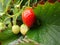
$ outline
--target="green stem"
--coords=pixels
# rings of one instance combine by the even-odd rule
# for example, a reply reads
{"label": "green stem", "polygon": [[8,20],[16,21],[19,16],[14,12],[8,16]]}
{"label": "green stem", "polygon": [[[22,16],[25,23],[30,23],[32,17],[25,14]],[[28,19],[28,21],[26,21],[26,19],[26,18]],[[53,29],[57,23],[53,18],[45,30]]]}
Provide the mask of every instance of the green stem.
{"label": "green stem", "polygon": [[30,0],[28,0],[28,8],[30,5]]}
{"label": "green stem", "polygon": [[20,12],[16,14],[11,16],[9,14],[8,16],[4,21],[5,24],[6,20],[10,19],[8,18],[13,18],[13,24],[15,25],[16,24],[16,20],[17,18],[22,12],[24,8],[24,7],[20,10],[22,11],[18,11]]}
{"label": "green stem", "polygon": [[[24,0],[20,0],[22,1],[18,4],[21,6],[21,5],[23,1]],[[20,7],[19,6],[19,8],[20,8]]]}
{"label": "green stem", "polygon": [[17,16],[13,17],[13,25],[16,25],[16,17]]}
{"label": "green stem", "polygon": [[[27,2],[25,4],[19,12],[20,13],[15,14],[16,16],[16,18],[14,22],[12,23],[15,24],[16,24],[16,20],[17,18],[23,11],[26,6]],[[20,6],[22,2],[23,1],[21,1]]]}
{"label": "green stem", "polygon": [[13,25],[16,25],[16,21],[18,16],[23,12],[24,7],[18,12],[20,13],[15,14],[15,17],[13,17]]}
{"label": "green stem", "polygon": [[16,16],[14,15],[8,17],[4,20],[4,24],[6,21],[7,20],[10,18]]}
{"label": "green stem", "polygon": [[[17,24],[16,23],[17,18],[23,11],[27,3],[27,1],[25,4],[19,12],[20,13],[15,13],[17,14],[10,16],[11,15],[7,14],[8,17],[4,20],[4,24],[5,23],[7,19],[12,18],[13,18],[13,25]],[[22,2],[21,0],[21,2],[20,5]]]}
{"label": "green stem", "polygon": [[[15,17],[13,17],[13,25],[16,25],[16,21],[18,16],[19,16],[21,11],[19,13],[15,14]],[[20,0],[22,1],[17,5],[19,5],[19,9],[20,11],[20,6],[23,1],[24,0]]]}

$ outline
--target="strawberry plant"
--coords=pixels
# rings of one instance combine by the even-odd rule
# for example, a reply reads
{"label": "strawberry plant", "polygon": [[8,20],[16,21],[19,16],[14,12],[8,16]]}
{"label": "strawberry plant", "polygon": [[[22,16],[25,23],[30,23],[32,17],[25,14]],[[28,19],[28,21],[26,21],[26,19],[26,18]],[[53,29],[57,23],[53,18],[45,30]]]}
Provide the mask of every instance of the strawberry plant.
{"label": "strawberry plant", "polygon": [[35,1],[29,0],[0,0],[0,45],[60,45],[60,4],[59,0],[33,0]]}

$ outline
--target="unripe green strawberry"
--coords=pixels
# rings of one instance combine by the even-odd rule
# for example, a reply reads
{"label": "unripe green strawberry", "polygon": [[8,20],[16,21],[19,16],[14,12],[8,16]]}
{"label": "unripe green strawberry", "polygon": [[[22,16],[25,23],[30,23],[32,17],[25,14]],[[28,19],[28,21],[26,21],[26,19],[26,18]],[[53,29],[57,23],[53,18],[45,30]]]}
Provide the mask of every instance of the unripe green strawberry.
{"label": "unripe green strawberry", "polygon": [[20,31],[22,35],[25,35],[29,29],[25,24],[22,24],[20,28]]}
{"label": "unripe green strawberry", "polygon": [[20,30],[20,27],[17,25],[13,25],[12,27],[12,31],[14,34],[18,34]]}

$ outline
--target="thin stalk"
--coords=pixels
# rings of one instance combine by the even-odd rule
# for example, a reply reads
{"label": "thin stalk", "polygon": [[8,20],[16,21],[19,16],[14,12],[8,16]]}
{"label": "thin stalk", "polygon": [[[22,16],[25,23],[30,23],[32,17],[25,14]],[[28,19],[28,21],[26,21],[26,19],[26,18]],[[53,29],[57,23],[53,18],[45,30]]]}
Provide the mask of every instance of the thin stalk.
{"label": "thin stalk", "polygon": [[[23,1],[24,0],[20,0],[22,1],[18,4],[21,6],[21,5]],[[20,8],[20,7],[19,6],[19,8]]]}
{"label": "thin stalk", "polygon": [[28,0],[28,8],[30,5],[30,0]]}

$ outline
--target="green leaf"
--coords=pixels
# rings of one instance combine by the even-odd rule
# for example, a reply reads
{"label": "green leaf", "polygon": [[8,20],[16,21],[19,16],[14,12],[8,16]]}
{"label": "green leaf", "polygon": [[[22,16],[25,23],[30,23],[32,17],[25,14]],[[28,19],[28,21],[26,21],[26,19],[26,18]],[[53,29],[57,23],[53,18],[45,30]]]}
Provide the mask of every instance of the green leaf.
{"label": "green leaf", "polygon": [[6,40],[10,38],[12,38],[12,36],[15,37],[19,36],[17,34],[17,36],[13,34],[12,30],[10,29],[12,28],[7,28],[7,29],[1,32],[0,33],[0,41],[2,41]]}
{"label": "green leaf", "polygon": [[39,20],[41,20],[41,25],[38,27],[37,25],[36,28],[30,29],[28,33],[27,34],[27,35],[29,38],[34,40],[40,43],[40,45],[60,45],[60,5],[59,7],[60,3],[56,2],[55,4],[51,4],[47,2],[46,3],[46,4],[42,6],[43,5],[38,5],[34,10],[36,15]]}
{"label": "green leaf", "polygon": [[17,39],[17,37],[18,39],[20,35],[17,35],[13,34],[12,30],[10,29],[12,28],[8,28],[2,32],[0,32],[0,41],[2,44],[3,45],[8,45],[8,43],[9,43]]}

